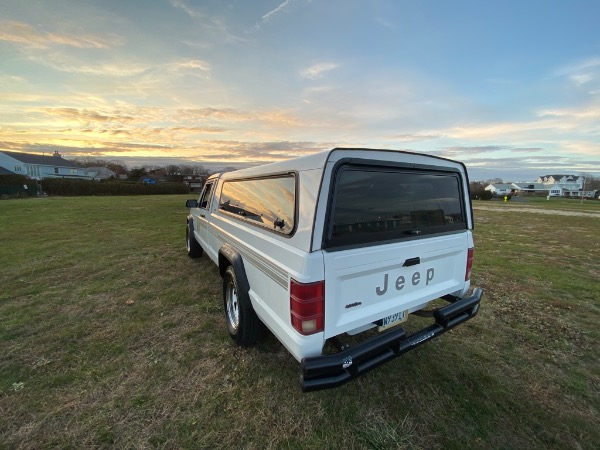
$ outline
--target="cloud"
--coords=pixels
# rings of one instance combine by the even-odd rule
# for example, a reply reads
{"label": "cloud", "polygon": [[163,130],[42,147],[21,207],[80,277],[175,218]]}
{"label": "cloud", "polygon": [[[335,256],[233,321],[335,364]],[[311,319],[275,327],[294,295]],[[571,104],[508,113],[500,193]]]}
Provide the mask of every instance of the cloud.
{"label": "cloud", "polygon": [[600,57],[593,57],[575,62],[569,65],[564,66],[558,69],[554,72],[553,76],[558,77],[565,77],[576,86],[579,87],[600,79]]}
{"label": "cloud", "polygon": [[166,65],[167,72],[171,74],[184,75],[195,75],[209,80],[212,67],[207,61],[196,59],[183,59],[181,60],[174,61]]}
{"label": "cloud", "polygon": [[247,121],[252,119],[253,115],[247,112],[246,112],[232,108],[222,108],[207,107],[203,108],[194,108],[177,110],[176,114],[179,120],[186,121],[195,121],[205,119],[214,119],[220,121],[232,121],[236,122],[241,121]]}
{"label": "cloud", "polygon": [[210,64],[202,60],[193,59],[189,60],[185,60],[174,63],[173,66],[177,69],[199,69],[205,71],[211,70]]}
{"label": "cloud", "polygon": [[514,148],[510,150],[513,153],[522,153],[526,154],[543,152],[545,150],[541,148],[528,147],[530,148]]}
{"label": "cloud", "polygon": [[89,48],[106,49],[119,43],[117,39],[110,40],[97,36],[87,34],[78,36],[62,33],[54,33],[38,30],[26,23],[13,21],[5,21],[0,26],[0,41],[10,42],[17,44],[24,44],[30,47],[41,49],[45,49],[55,45],[73,47],[83,49]]}
{"label": "cloud", "polygon": [[540,155],[541,156],[521,157],[485,158],[481,157],[465,160],[468,166],[477,167],[489,167],[498,171],[505,170],[551,171],[571,170],[577,172],[583,171],[587,167],[592,171],[596,171],[600,170],[600,162],[597,160],[582,160],[568,156],[557,156],[550,158]]}
{"label": "cloud", "polygon": [[391,22],[381,17],[376,17],[374,20],[382,26],[386,28],[394,28],[394,24]]}
{"label": "cloud", "polygon": [[178,132],[183,132],[191,134],[196,134],[217,133],[221,133],[231,131],[229,129],[221,127],[204,126],[204,127],[197,126],[195,127],[176,127],[170,128],[171,131]]}
{"label": "cloud", "polygon": [[254,30],[259,30],[263,26],[272,21],[275,17],[283,12],[288,9],[294,3],[298,0],[286,0],[281,3],[274,9],[268,12],[261,17],[260,21],[257,22],[254,27]]}
{"label": "cloud", "polygon": [[86,109],[70,108],[69,107],[57,108],[44,107],[44,108],[39,109],[44,113],[54,118],[58,118],[64,120],[87,124],[101,122],[99,123],[110,122],[128,123],[135,121],[134,117],[117,113],[103,113]]}
{"label": "cloud", "polygon": [[600,68],[600,57],[591,57],[589,58],[572,63],[573,64],[563,66],[556,70],[554,74],[556,76],[569,76],[578,73],[588,71],[592,69]]}
{"label": "cloud", "polygon": [[125,77],[139,75],[150,68],[147,66],[123,63],[125,64],[111,64],[85,65],[62,63],[57,60],[53,61],[45,55],[44,59],[31,57],[29,59],[33,61],[62,72],[74,74],[94,75],[98,75],[120,77]]}
{"label": "cloud", "polygon": [[287,8],[292,1],[293,0],[285,0],[284,2],[279,5],[273,10],[262,16],[262,19],[265,23],[272,19],[275,16]]}
{"label": "cloud", "polygon": [[183,0],[170,0],[170,4],[174,7],[183,10],[189,17],[194,18],[202,17],[205,15],[199,11],[194,9],[190,6]]}
{"label": "cloud", "polygon": [[585,119],[600,119],[600,105],[595,106],[577,108],[549,109],[538,112],[538,116],[543,117],[558,117],[562,118]]}
{"label": "cloud", "polygon": [[579,86],[580,86],[589,82],[594,78],[592,74],[587,73],[583,73],[581,74],[577,74],[570,76],[570,80],[575,84]]}
{"label": "cloud", "polygon": [[420,141],[429,140],[439,139],[442,135],[432,134],[412,134],[406,133],[408,134],[398,134],[390,136],[388,139],[401,142],[416,142]]}
{"label": "cloud", "polygon": [[[549,118],[541,120],[535,120],[520,122],[503,122],[465,126],[461,126],[451,127],[438,132],[448,138],[455,139],[482,140],[502,140],[506,139],[515,140],[523,140],[540,139],[547,141],[550,137],[576,131],[580,133],[589,133],[586,124],[588,121],[576,116],[569,117],[565,110],[565,116],[558,118]],[[558,116],[558,111],[555,111],[552,115]],[[598,127],[598,125],[592,123],[592,127]],[[547,111],[544,115],[551,115]],[[595,115],[589,115],[588,117],[595,117]]]}
{"label": "cloud", "polygon": [[464,156],[469,155],[473,155],[488,154],[492,152],[502,151],[507,149],[507,146],[497,145],[489,145],[485,146],[460,146],[446,147],[442,149],[443,153],[446,155],[450,155],[454,156],[459,155]]}
{"label": "cloud", "polygon": [[285,160],[295,156],[299,156],[311,154],[327,149],[335,147],[333,143],[305,141],[269,141],[253,142],[229,140],[202,141],[202,146],[206,153],[213,160],[239,160],[247,162],[251,161],[257,164],[263,162],[270,162],[280,160]]}
{"label": "cloud", "polygon": [[319,78],[325,73],[335,69],[339,67],[339,65],[335,63],[331,62],[322,62],[309,67],[305,68],[300,71],[300,75],[304,78],[313,80]]}

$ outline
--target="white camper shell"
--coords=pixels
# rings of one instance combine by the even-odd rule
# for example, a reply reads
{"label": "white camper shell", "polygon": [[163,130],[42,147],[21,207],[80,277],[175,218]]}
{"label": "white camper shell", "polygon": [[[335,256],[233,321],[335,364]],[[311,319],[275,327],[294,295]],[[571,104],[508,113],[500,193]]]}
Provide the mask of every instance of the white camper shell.
{"label": "white camper shell", "polygon": [[[277,163],[210,176],[198,200],[188,200],[187,252],[193,258],[205,253],[218,266],[223,277],[223,299],[228,332],[238,345],[254,345],[265,325],[303,366],[302,389],[308,391],[338,386],[470,319],[477,313],[482,293],[478,288],[468,295],[473,254],[473,219],[466,168],[462,163],[422,154],[385,150],[335,148],[330,151]],[[409,336],[400,325],[413,313],[423,315],[423,309],[440,297],[450,303],[430,313],[433,324]],[[344,344],[344,336],[367,332],[376,336],[351,348]],[[327,341],[338,350],[324,355]]]}

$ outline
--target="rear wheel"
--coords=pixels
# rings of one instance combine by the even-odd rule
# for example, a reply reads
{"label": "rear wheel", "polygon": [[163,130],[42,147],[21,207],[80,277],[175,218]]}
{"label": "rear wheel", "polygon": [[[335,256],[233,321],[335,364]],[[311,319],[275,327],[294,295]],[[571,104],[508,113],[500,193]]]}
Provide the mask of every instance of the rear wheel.
{"label": "rear wheel", "polygon": [[192,258],[197,258],[203,255],[203,250],[199,243],[196,240],[193,234],[192,228],[192,224],[188,222],[188,226],[186,228],[186,248],[188,256]]}
{"label": "rear wheel", "polygon": [[263,331],[263,325],[253,309],[248,293],[240,291],[235,272],[232,266],[229,266],[225,272],[223,279],[223,298],[228,332],[231,337],[238,345],[243,347],[255,344],[261,336]]}

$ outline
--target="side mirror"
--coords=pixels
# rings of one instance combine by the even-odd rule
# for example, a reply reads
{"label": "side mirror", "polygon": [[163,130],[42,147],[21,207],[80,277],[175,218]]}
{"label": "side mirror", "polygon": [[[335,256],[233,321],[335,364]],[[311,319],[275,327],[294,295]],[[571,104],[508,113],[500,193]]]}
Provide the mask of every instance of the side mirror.
{"label": "side mirror", "polygon": [[194,199],[190,199],[186,200],[186,207],[189,208],[197,208],[198,206],[198,201]]}

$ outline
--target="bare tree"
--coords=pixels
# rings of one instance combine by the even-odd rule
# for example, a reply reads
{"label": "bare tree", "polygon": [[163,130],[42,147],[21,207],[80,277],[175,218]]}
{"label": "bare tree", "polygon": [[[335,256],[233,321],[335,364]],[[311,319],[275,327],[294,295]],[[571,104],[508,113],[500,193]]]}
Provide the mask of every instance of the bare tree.
{"label": "bare tree", "polygon": [[596,177],[590,174],[585,174],[585,173],[581,175],[585,178],[585,189],[586,191],[595,190],[600,190],[600,177]]}
{"label": "bare tree", "polygon": [[120,160],[109,160],[111,161],[107,161],[105,167],[114,172],[119,176],[120,175],[125,175],[128,173],[128,169],[124,162]]}

